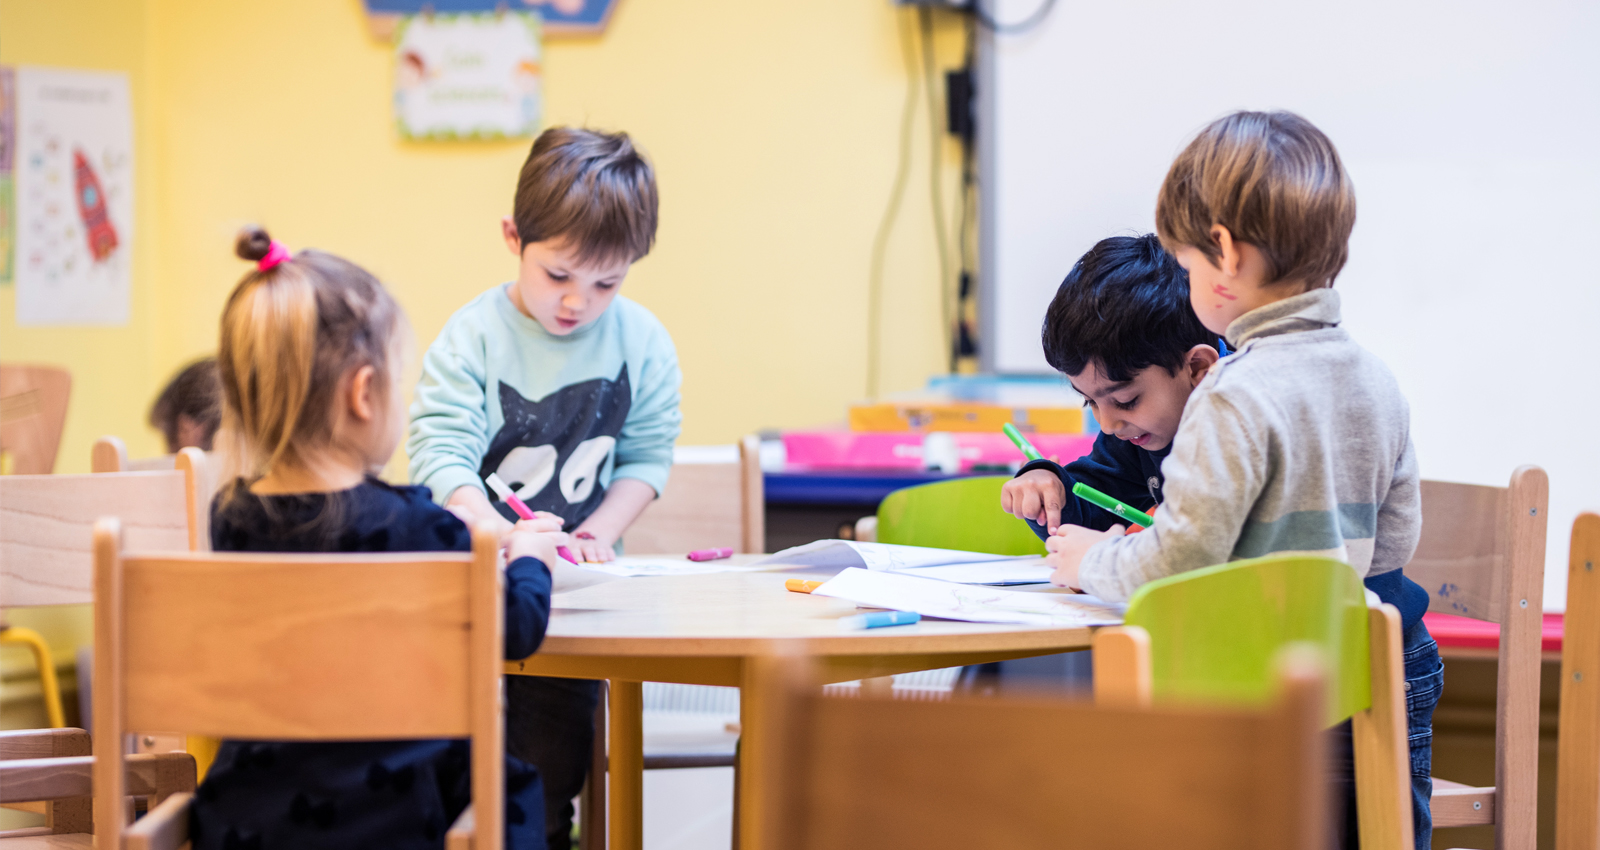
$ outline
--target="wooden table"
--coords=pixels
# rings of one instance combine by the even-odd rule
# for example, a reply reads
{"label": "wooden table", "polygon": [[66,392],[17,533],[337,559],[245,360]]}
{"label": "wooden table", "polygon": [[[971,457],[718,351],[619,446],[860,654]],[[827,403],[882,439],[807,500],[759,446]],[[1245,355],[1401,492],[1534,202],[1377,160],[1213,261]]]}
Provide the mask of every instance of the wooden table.
{"label": "wooden table", "polygon": [[[613,850],[640,850],[642,843],[643,751],[642,742],[642,681],[740,687],[747,684],[746,658],[770,652],[773,640],[802,639],[829,683],[1087,649],[1093,629],[1019,626],[940,621],[869,631],[842,631],[836,620],[857,611],[852,602],[785,591],[785,579],[826,577],[833,572],[775,567],[764,571],[669,577],[616,578],[573,568],[557,568],[553,616],[543,644],[536,655],[507,665],[507,673],[609,680],[609,847]],[[750,734],[763,707],[750,689],[742,693],[739,837],[742,850],[756,850],[763,813],[751,783],[758,775],[764,744]],[[762,556],[738,556],[734,563],[750,562]],[[1036,592],[1066,592],[1041,585]]]}

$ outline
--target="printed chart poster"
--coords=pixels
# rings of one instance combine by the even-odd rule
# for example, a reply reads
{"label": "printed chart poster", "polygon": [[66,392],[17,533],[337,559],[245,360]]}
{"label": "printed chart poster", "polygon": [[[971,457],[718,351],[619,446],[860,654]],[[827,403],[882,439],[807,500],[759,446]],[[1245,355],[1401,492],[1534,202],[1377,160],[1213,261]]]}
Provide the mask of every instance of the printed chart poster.
{"label": "printed chart poster", "polygon": [[130,310],[130,280],[133,213],[133,176],[131,112],[128,80],[125,74],[22,67],[16,73],[18,146],[14,165],[16,204],[16,315],[20,325],[126,325]]}
{"label": "printed chart poster", "polygon": [[483,139],[532,136],[537,129],[541,113],[540,21],[537,15],[512,13],[494,14],[437,14],[404,19],[396,41],[395,115],[399,131],[403,138],[436,140]]}
{"label": "printed chart poster", "polygon": [[12,283],[15,240],[14,173],[13,169],[16,139],[15,126],[15,81],[14,70],[9,67],[0,67],[0,285]]}

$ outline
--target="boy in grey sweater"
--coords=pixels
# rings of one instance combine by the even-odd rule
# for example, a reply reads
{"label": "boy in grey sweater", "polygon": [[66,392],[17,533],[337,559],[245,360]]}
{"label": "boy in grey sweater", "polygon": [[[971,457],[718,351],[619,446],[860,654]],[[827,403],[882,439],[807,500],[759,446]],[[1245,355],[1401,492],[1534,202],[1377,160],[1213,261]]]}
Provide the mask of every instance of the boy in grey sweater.
{"label": "boy in grey sweater", "polygon": [[[1163,470],[1167,498],[1146,533],[1124,537],[1120,526],[1104,532],[1063,525],[1047,544],[1056,582],[1110,600],[1124,600],[1147,581],[1202,567],[1280,552],[1322,553],[1347,562],[1402,613],[1413,780],[1414,835],[1417,848],[1431,846],[1431,716],[1443,679],[1436,646],[1421,621],[1427,594],[1399,573],[1415,551],[1420,529],[1419,472],[1409,433],[1409,408],[1390,371],[1340,328],[1340,301],[1330,286],[1345,263],[1355,216],[1354,192],[1332,143],[1310,123],[1291,113],[1236,113],[1212,123],[1178,156],[1162,186],[1155,219],[1163,243],[1189,272],[1190,302],[1205,327],[1224,336],[1236,353],[1217,362],[1189,398]],[[1356,841],[1353,794],[1346,794],[1345,843]],[[1348,773],[1347,726],[1340,761]]]}

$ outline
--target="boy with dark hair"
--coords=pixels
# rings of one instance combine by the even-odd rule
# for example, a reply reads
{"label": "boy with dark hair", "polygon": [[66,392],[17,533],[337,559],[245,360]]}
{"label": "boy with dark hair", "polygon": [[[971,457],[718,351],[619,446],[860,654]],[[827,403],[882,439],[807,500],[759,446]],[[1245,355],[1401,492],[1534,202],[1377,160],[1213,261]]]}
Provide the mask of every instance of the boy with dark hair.
{"label": "boy with dark hair", "polygon": [[[580,561],[611,561],[620,536],[665,486],[681,421],[678,402],[681,377],[674,345],[665,328],[647,309],[617,294],[631,266],[651,249],[657,228],[658,198],[653,170],[626,135],[554,127],[537,138],[519,176],[512,214],[501,221],[502,240],[519,260],[518,278],[481,294],[452,316],[426,354],[412,409],[408,449],[412,483],[429,486],[435,499],[471,523],[488,522],[509,533],[516,517],[506,503],[489,499],[485,479],[497,473],[531,508],[559,516]],[[591,753],[597,682],[511,675],[506,681],[508,749],[537,767],[545,780],[546,830],[550,848],[569,847],[574,797],[582,787]]]}
{"label": "boy with dark hair", "polygon": [[185,447],[197,447],[210,452],[221,420],[221,385],[216,358],[208,356],[192,363],[179,372],[163,390],[153,404],[148,417],[149,424],[163,434],[168,454],[174,454]]}
{"label": "boy with dark hair", "polygon": [[[1431,846],[1431,718],[1444,675],[1435,644],[1422,621],[1428,594],[1401,574],[1414,552],[1420,532],[1420,481],[1406,401],[1390,371],[1341,329],[1340,299],[1331,287],[1346,260],[1355,216],[1354,192],[1332,142],[1307,120],[1288,112],[1239,112],[1207,126],[1175,160],[1160,191],[1155,220],[1163,243],[1190,274],[1190,302],[1204,327],[1223,334],[1236,353],[1217,364],[1191,394],[1166,462],[1167,500],[1145,533],[1124,537],[1120,525],[1104,532],[1064,525],[1047,543],[1057,584],[1078,587],[1107,600],[1123,601],[1147,581],[1201,567],[1280,552],[1325,554],[1351,564],[1368,588],[1401,611],[1413,793],[1413,831],[1417,848]],[[1346,782],[1344,836],[1350,846],[1357,841],[1354,796]],[[1349,771],[1349,725],[1344,724],[1337,765]]]}
{"label": "boy with dark hair", "polygon": [[1153,234],[1136,237],[1112,237],[1095,244],[1072,268],[1049,306],[1041,333],[1046,361],[1069,378],[1102,429],[1091,452],[1064,467],[1050,460],[1031,461],[1002,490],[1002,509],[1025,520],[1043,538],[1065,523],[1103,530],[1115,523],[1114,515],[1070,495],[1072,484],[1079,481],[1148,512],[1161,502],[1161,461],[1166,457],[1190,392],[1227,348],[1217,335],[1200,324],[1188,302],[1187,275]]}

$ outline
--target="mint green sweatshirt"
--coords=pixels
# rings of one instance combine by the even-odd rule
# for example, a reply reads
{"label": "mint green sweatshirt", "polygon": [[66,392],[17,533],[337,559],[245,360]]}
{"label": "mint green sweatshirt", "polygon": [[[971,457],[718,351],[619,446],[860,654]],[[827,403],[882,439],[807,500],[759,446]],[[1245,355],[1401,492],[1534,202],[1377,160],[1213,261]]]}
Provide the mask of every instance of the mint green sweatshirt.
{"label": "mint green sweatshirt", "polygon": [[412,483],[427,486],[441,505],[462,485],[486,489],[485,476],[496,471],[531,508],[562,515],[569,529],[584,520],[599,504],[609,483],[619,477],[640,479],[661,493],[669,474],[674,443],[680,431],[679,393],[681,378],[675,347],[665,327],[647,309],[619,295],[599,318],[566,336],[554,336],[515,308],[503,284],[485,292],[454,313],[426,354],[413,404],[407,445]]}

